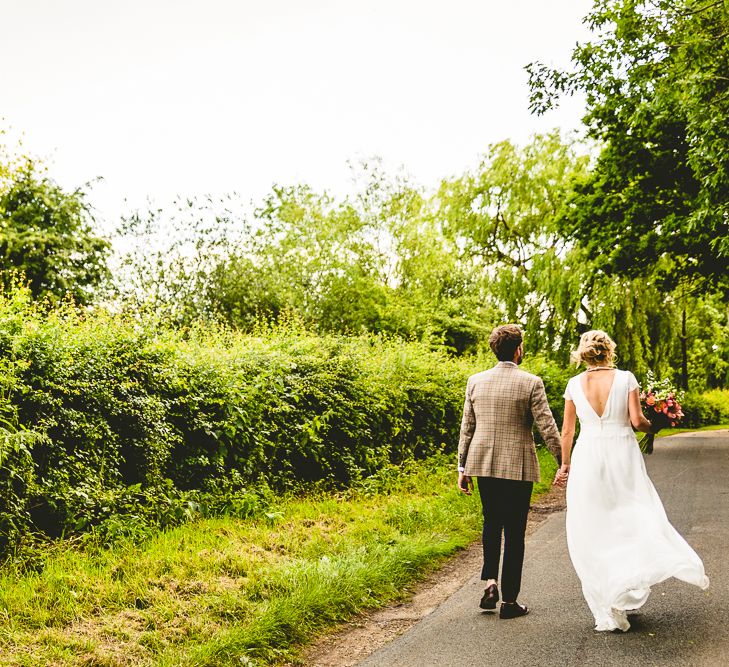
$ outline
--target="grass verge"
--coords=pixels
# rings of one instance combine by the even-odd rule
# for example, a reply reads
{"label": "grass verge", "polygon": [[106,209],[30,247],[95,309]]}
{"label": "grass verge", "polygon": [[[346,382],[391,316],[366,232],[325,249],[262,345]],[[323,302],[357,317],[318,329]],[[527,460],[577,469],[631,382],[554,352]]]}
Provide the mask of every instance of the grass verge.
{"label": "grass verge", "polygon": [[[364,609],[377,607],[407,596],[408,587],[443,560],[479,537],[480,507],[477,496],[467,497],[456,491],[452,461],[441,457],[402,469],[390,469],[346,495],[283,499],[262,518],[245,520],[226,518],[202,520],[159,534],[143,544],[119,543],[110,548],[54,548],[40,573],[17,573],[6,567],[0,576],[0,664],[27,667],[40,665],[97,667],[269,665],[296,658],[297,647],[326,628]],[[548,489],[555,467],[548,453],[540,451],[545,481],[535,488],[535,496]]]}

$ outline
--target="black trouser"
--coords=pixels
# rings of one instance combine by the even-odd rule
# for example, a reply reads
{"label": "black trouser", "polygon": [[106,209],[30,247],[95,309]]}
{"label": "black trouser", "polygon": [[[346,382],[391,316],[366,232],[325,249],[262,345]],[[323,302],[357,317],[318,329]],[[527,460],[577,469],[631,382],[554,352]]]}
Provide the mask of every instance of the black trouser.
{"label": "black trouser", "polygon": [[502,531],[504,535],[504,560],[502,569],[501,586],[502,601],[515,602],[520,590],[524,552],[524,540],[533,482],[489,477],[478,477],[478,487],[483,510],[483,543],[484,561],[481,580],[493,579],[498,580]]}

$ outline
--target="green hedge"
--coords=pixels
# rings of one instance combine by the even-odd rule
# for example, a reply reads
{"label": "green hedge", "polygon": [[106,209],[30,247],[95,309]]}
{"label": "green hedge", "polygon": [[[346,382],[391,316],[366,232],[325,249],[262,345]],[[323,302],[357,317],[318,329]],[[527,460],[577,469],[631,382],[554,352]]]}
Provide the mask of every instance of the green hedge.
{"label": "green hedge", "polygon": [[333,488],[351,485],[386,465],[456,449],[466,376],[476,369],[417,342],[389,341],[373,337],[320,337],[290,326],[251,337],[211,328],[176,333],[156,324],[101,313],[84,315],[69,307],[44,312],[30,303],[27,293],[18,291],[0,298],[0,550],[6,549],[30,528],[53,537],[95,529],[122,532],[137,523],[173,524],[214,505],[233,506],[236,513],[248,513],[266,489],[285,490],[306,483]]}
{"label": "green hedge", "polygon": [[691,428],[709,425],[729,424],[729,389],[714,389],[701,393],[691,392],[686,395],[682,405],[685,416],[680,426]]}

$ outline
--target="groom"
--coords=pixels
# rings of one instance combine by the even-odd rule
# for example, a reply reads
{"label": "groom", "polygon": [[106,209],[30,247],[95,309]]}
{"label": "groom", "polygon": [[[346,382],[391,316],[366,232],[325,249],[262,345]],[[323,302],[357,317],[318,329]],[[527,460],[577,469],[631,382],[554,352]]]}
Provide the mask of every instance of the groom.
{"label": "groom", "polygon": [[535,422],[548,447],[560,464],[561,444],[558,429],[549,407],[543,382],[540,378],[517,368],[523,359],[522,332],[517,325],[506,325],[495,328],[489,338],[490,347],[500,362],[494,367],[468,378],[458,452],[458,488],[469,496],[473,488],[472,477],[476,477],[483,510],[483,541],[484,563],[481,576],[487,586],[479,607],[486,610],[494,610],[499,599],[498,580],[502,534],[504,538],[504,555],[501,580],[503,599],[499,614],[503,620],[527,615],[528,607],[517,603],[521,582],[526,524],[533,484],[540,480],[540,471],[531,428]]}

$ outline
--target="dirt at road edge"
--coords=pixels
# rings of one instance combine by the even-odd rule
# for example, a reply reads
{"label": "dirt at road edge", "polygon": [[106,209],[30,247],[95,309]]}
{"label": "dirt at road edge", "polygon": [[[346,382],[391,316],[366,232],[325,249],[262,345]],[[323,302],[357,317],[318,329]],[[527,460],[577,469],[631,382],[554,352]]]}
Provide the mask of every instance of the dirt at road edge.
{"label": "dirt at road edge", "polygon": [[[449,597],[467,583],[480,568],[482,563],[481,543],[475,543],[448,561],[426,579],[415,586],[411,600],[360,615],[336,631],[324,636],[305,649],[296,665],[310,667],[353,667],[379,648],[393,640],[432,612]],[[552,513],[565,509],[565,491],[553,486],[549,492],[532,505],[527,526],[527,537]]]}

